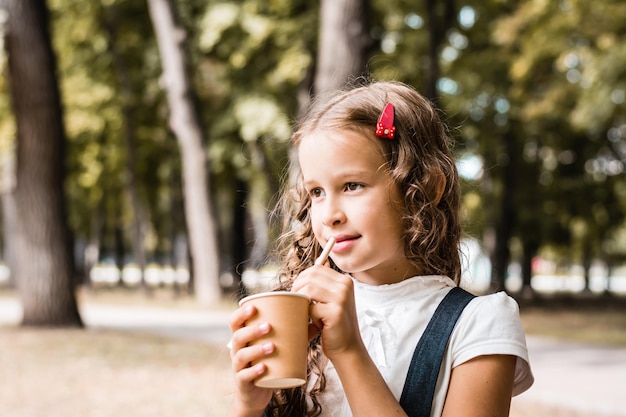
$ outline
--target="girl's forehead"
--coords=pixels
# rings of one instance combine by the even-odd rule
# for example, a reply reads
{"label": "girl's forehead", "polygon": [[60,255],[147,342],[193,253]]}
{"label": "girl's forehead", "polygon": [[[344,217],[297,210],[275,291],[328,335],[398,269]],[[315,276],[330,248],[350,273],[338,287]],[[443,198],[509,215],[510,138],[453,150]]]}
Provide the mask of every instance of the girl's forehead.
{"label": "girl's forehead", "polygon": [[309,135],[303,136],[298,148],[298,153],[301,169],[309,174],[313,173],[328,166],[332,166],[337,170],[360,167],[360,169],[368,169],[376,172],[386,163],[382,147],[377,141],[381,139],[370,137],[357,131],[349,130],[319,130]]}
{"label": "girl's forehead", "polygon": [[382,148],[378,142],[379,138],[371,137],[362,132],[356,130],[338,129],[318,129],[308,134],[302,136],[298,147],[307,149],[305,151],[320,151],[331,148],[336,151],[349,151],[355,148],[366,151],[373,154],[378,155],[382,154]]}

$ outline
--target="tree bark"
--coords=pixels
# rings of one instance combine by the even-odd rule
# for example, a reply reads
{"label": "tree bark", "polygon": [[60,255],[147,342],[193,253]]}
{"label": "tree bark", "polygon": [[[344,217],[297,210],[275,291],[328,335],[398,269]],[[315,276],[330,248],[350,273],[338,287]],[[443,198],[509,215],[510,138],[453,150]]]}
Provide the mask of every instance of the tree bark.
{"label": "tree bark", "polygon": [[513,232],[517,214],[515,206],[515,197],[517,190],[518,150],[514,133],[508,132],[503,135],[504,145],[504,151],[508,158],[508,160],[504,167],[503,178],[502,193],[500,197],[500,210],[498,218],[495,225],[495,241],[494,250],[491,256],[492,268],[492,290],[497,291],[504,290],[507,271],[510,260],[510,255],[509,242]]}
{"label": "tree bark", "polygon": [[535,294],[534,290],[532,286],[532,261],[535,256],[537,252],[538,244],[531,242],[523,242],[522,271],[522,287],[520,291],[522,298],[534,298]]}
{"label": "tree bark", "polygon": [[[132,232],[131,237],[133,258],[141,274],[141,281],[144,291],[149,291],[144,279],[144,272],[146,265],[146,255],[144,245],[144,240],[147,221],[146,211],[140,202],[137,177],[137,160],[135,126],[134,127],[135,112],[132,87],[129,71],[126,61],[118,45],[118,14],[117,5],[114,4],[103,9],[105,16],[103,20],[104,27],[108,36],[109,48],[111,54],[121,100],[122,132],[126,146],[126,169],[127,187],[133,212]],[[119,271],[123,271],[123,261]]]}
{"label": "tree bark", "polygon": [[65,137],[62,121],[62,111],[56,73],[55,57],[52,49],[48,25],[49,19],[46,3],[42,0],[0,0],[0,7],[7,10],[9,18],[9,34],[7,38],[8,62],[12,103],[17,127],[17,167],[15,197],[17,212],[18,242],[17,246],[18,258],[17,282],[24,313],[22,324],[36,326],[81,326],[81,322],[75,298],[73,278],[73,253],[71,249],[64,197],[63,184],[64,171],[63,164]]}
{"label": "tree bark", "polygon": [[233,275],[235,280],[234,285],[234,289],[238,300],[247,295],[247,291],[242,281],[242,274],[248,260],[250,249],[248,243],[247,231],[249,228],[249,213],[245,206],[249,196],[248,183],[242,180],[236,178],[234,188],[233,195],[234,205],[233,203],[232,251]]}
{"label": "tree bark", "polygon": [[320,23],[318,60],[314,84],[316,94],[343,88],[353,79],[361,75],[365,72],[367,60],[367,51],[372,42],[369,34],[367,16],[367,3],[363,0],[322,0],[320,8]]}
{"label": "tree bark", "polygon": [[160,52],[163,69],[163,83],[166,90],[170,114],[169,123],[179,142],[183,166],[183,190],[185,205],[185,211],[191,251],[193,280],[197,299],[201,304],[208,305],[218,300],[221,296],[219,281],[219,261],[216,226],[210,202],[208,161],[204,145],[204,137],[194,98],[191,82],[187,66],[187,55],[184,47],[185,31],[177,22],[174,7],[170,0],[148,0],[148,5]]}
{"label": "tree bark", "polygon": [[[454,0],[446,0],[442,2],[435,0],[427,0],[426,3],[429,38],[428,43],[429,68],[425,88],[425,94],[435,106],[439,107],[439,97],[437,89],[437,85],[440,75],[439,55],[441,46],[445,38],[446,33],[453,25],[456,14],[456,9]],[[441,18],[435,9],[438,4],[445,9]]]}
{"label": "tree bark", "polygon": [[0,186],[2,214],[2,257],[9,272],[9,276],[7,284],[10,288],[15,288],[16,283],[14,278],[17,274],[18,262],[17,258],[16,243],[18,238],[17,223],[17,211],[14,193],[16,183],[15,176],[16,165],[15,160],[14,149],[9,150],[5,150],[6,154],[2,155],[2,166],[0,174]]}

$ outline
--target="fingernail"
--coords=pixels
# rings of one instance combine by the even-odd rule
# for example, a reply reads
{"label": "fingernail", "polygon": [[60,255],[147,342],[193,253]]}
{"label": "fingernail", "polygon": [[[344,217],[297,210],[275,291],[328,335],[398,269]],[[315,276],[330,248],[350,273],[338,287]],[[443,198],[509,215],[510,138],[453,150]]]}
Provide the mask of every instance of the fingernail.
{"label": "fingernail", "polygon": [[263,333],[267,333],[269,331],[270,327],[268,323],[263,323],[259,325],[259,330]]}
{"label": "fingernail", "polygon": [[262,345],[262,350],[266,353],[270,353],[272,352],[274,348],[273,344],[268,342]]}
{"label": "fingernail", "polygon": [[256,373],[259,374],[259,375],[264,373],[265,371],[265,365],[261,363],[262,364],[257,364],[254,368]]}
{"label": "fingernail", "polygon": [[247,314],[251,314],[253,310],[252,306],[249,305],[245,307],[245,313]]}

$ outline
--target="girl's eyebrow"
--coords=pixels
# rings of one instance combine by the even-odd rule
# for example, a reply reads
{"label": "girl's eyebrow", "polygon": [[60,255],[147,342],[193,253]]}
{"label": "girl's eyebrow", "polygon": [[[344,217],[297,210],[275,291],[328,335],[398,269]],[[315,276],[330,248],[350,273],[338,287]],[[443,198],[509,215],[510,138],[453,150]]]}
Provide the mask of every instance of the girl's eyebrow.
{"label": "girl's eyebrow", "polygon": [[[338,171],[334,174],[333,172],[332,181],[343,182],[359,181],[368,180],[380,173],[378,172],[373,172],[369,170],[358,170],[354,171],[344,171],[346,172]],[[316,186],[320,185],[319,180],[315,179],[304,179],[303,184],[307,188],[314,185]]]}
{"label": "girl's eyebrow", "polygon": [[[368,168],[354,167],[343,167],[339,166],[329,175],[332,181],[345,181],[353,179],[371,178],[380,175],[381,171],[379,170],[373,170]],[[302,184],[307,185],[320,183],[319,177],[314,173],[309,179],[303,175],[302,178],[303,179]]]}
{"label": "girl's eyebrow", "polygon": [[[359,172],[338,173],[337,175],[333,175],[332,181],[335,182],[345,183],[346,182],[362,181],[371,178],[372,173],[365,171],[357,171]],[[307,188],[314,186],[321,186],[320,181],[313,179],[309,180],[304,180],[303,185]]]}
{"label": "girl's eyebrow", "polygon": [[339,170],[335,173],[334,177],[340,179],[357,177],[358,178],[366,177],[376,174],[370,170],[362,169],[364,170],[358,169],[360,170],[349,170],[343,171]]}

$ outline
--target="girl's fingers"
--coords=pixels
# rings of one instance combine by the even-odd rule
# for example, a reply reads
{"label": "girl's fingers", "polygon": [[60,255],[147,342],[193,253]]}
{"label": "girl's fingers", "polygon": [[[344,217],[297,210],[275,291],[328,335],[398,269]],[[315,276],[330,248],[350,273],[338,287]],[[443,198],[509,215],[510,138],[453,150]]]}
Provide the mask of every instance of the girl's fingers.
{"label": "girl's fingers", "polygon": [[301,293],[306,295],[316,302],[336,302],[343,303],[350,290],[352,283],[349,278],[331,269],[321,266],[314,266],[302,272],[294,282],[292,287],[292,291]]}
{"label": "girl's fingers", "polygon": [[270,354],[274,351],[274,344],[270,342],[245,347],[235,352],[232,357],[232,366],[234,371],[238,372],[250,367],[251,362],[260,360]]}
{"label": "girl's fingers", "polygon": [[253,341],[269,333],[271,329],[271,325],[268,323],[262,323],[258,325],[242,327],[234,332],[231,341],[231,351],[235,352],[251,343]]}
{"label": "girl's fingers", "polygon": [[254,385],[254,380],[267,371],[267,367],[263,362],[263,358],[272,353],[276,347],[271,343],[253,343],[271,330],[271,326],[267,323],[251,325],[245,325],[258,311],[253,306],[249,305],[238,309],[231,315],[230,324],[232,335],[230,346],[231,365],[237,388],[235,395],[235,399],[243,409],[251,409],[258,410],[266,407],[270,400],[272,393],[270,389],[259,388]]}
{"label": "girl's fingers", "polygon": [[344,352],[348,349],[359,348],[362,344],[360,336],[354,298],[353,284],[351,278],[328,268],[320,266],[314,266],[302,272],[295,281],[293,285],[294,291],[308,295],[313,301],[310,307],[311,323],[309,327],[309,338],[322,331],[322,346],[326,355],[330,358],[336,353]]}
{"label": "girl's fingers", "polygon": [[255,314],[256,314],[256,308],[252,305],[248,305],[238,309],[233,312],[230,319],[230,328],[232,333],[241,328],[245,326],[245,322]]}
{"label": "girl's fingers", "polygon": [[260,363],[256,365],[251,367],[245,368],[236,373],[238,379],[240,383],[247,384],[251,383],[266,371],[266,367],[264,363]]}
{"label": "girl's fingers", "polygon": [[235,352],[246,346],[252,341],[270,332],[272,326],[268,323],[260,323],[259,325],[249,326],[244,325],[247,321],[257,313],[255,306],[249,305],[237,310],[232,314],[230,323],[231,331],[233,335],[231,341],[231,352]]}
{"label": "girl's fingers", "polygon": [[[267,334],[271,331],[271,325],[268,323],[261,323],[257,325],[249,326],[245,326],[246,321],[256,314],[256,309],[252,306],[246,306],[235,311],[231,318],[230,325],[233,333],[232,335],[230,351],[233,370],[237,372],[250,367],[250,362],[259,360],[272,353],[275,346],[271,343],[261,343],[250,346],[255,340]],[[257,368],[257,372],[262,370]],[[254,371],[245,371],[248,373]]]}

